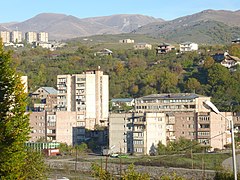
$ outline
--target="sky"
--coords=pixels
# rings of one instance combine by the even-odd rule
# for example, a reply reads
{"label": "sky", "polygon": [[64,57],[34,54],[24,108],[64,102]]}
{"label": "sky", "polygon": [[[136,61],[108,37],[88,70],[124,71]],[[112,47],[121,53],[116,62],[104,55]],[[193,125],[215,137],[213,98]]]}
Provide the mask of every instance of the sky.
{"label": "sky", "polygon": [[161,18],[165,20],[172,20],[176,18],[200,12],[207,9],[220,10],[231,10],[233,11],[240,10],[240,0],[165,0],[167,1],[161,0],[5,0],[1,2],[0,19],[0,23],[11,22],[21,22],[31,18],[41,13],[57,13],[74,16],[80,18],[94,17],[101,16],[107,16],[115,14],[140,14],[150,16],[157,18]]}

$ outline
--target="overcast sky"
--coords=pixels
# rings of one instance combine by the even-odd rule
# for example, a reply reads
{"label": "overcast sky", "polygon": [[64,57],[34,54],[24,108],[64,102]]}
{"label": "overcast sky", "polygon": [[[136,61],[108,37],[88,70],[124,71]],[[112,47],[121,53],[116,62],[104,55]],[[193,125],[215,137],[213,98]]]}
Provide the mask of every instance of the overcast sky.
{"label": "overcast sky", "polygon": [[20,22],[31,18],[38,14],[43,13],[57,13],[76,16],[76,17],[81,18],[101,16],[106,16],[116,14],[140,14],[145,15],[152,16],[156,18],[161,18],[166,20],[170,20],[187,15],[190,15],[207,9],[222,10],[240,10],[240,0],[165,0],[167,1],[161,0],[5,0],[1,1],[0,22],[2,23],[7,22],[11,22],[16,21]]}

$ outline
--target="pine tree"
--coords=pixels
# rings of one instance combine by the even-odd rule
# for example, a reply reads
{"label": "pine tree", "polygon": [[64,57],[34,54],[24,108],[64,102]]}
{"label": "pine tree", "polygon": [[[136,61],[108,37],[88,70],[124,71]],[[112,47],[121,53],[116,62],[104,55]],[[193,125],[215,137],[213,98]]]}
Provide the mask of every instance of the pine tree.
{"label": "pine tree", "polygon": [[21,82],[20,78],[17,74],[15,68],[13,68],[13,63],[11,57],[11,52],[4,50],[0,39],[0,179],[26,179],[25,175],[22,172],[26,162],[27,154],[24,143],[30,138],[28,136],[30,131],[29,122],[29,118],[26,112],[26,102],[27,96],[24,92],[24,87]]}

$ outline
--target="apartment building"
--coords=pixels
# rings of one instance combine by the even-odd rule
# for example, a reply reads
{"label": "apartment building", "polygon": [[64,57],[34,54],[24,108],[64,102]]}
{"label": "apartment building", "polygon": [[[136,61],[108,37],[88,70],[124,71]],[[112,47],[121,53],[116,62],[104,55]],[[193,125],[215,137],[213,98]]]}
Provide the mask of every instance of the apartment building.
{"label": "apartment building", "polygon": [[37,41],[44,42],[48,42],[48,33],[46,32],[40,32],[38,33],[37,34]]}
{"label": "apartment building", "polygon": [[14,31],[10,32],[10,41],[14,43],[18,43],[22,42],[22,32],[20,31]]}
{"label": "apartment building", "polygon": [[[109,118],[109,147],[115,145],[119,149],[118,145],[113,144],[119,142],[128,150],[123,152],[138,154],[149,154],[151,149],[155,147],[159,141],[165,144],[170,141],[174,141],[182,137],[192,140],[196,140],[203,145],[209,146],[213,148],[224,149],[224,145],[231,143],[231,140],[228,121],[220,115],[212,112],[204,106],[204,101],[209,100],[211,98],[191,93],[179,93],[175,94],[155,94],[135,99],[135,112],[127,116],[123,114],[116,115],[112,113]],[[223,115],[229,119],[233,118],[232,113],[226,112],[222,112]],[[141,142],[136,141],[134,137],[142,136]],[[126,137],[122,134],[128,134],[126,144],[122,143]],[[134,135],[135,132],[140,134]]]}
{"label": "apartment building", "polygon": [[31,130],[30,135],[30,140],[28,141],[35,142],[40,140],[44,141],[48,141],[55,142],[56,140],[56,123],[57,119],[56,112],[52,112],[43,111],[39,112],[33,112],[29,113],[30,125]]}
{"label": "apartment building", "polygon": [[117,114],[113,113],[115,114],[110,114],[109,119],[109,146],[111,150],[111,153],[128,153],[138,155],[142,154],[149,155],[152,150],[156,148],[159,142],[166,145],[166,115],[163,113],[121,113]]}
{"label": "apartment building", "polygon": [[34,102],[34,107],[33,111],[40,111],[47,110],[48,112],[52,111],[56,111],[57,107],[57,90],[55,88],[51,87],[41,87],[34,91],[35,92],[31,93],[31,97]]}
{"label": "apartment building", "polygon": [[197,112],[202,111],[204,112],[209,111],[204,107],[203,102],[207,100],[209,101],[210,97],[203,96],[192,93],[177,93],[173,94],[154,94],[138,98],[135,99],[135,108],[136,112],[190,112]]}
{"label": "apartment building", "polygon": [[58,75],[57,77],[58,101],[57,106],[59,111],[77,112],[78,116],[77,118],[85,123],[85,127],[88,129],[93,129],[97,126],[106,126],[107,124],[109,107],[108,106],[109,102],[109,98],[108,75],[103,75],[103,71],[99,70],[95,70],[87,71],[81,74],[65,75]]}
{"label": "apartment building", "polygon": [[10,32],[6,31],[0,31],[0,36],[2,40],[3,43],[9,43],[10,41]]}
{"label": "apartment building", "polygon": [[37,33],[35,32],[26,32],[25,35],[25,39],[27,43],[32,43],[37,41]]}

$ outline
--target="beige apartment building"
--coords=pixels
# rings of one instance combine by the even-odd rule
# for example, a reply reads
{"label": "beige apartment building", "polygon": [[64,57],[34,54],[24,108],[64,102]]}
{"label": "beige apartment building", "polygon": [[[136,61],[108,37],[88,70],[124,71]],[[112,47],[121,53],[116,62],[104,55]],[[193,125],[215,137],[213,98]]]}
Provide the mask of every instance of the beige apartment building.
{"label": "beige apartment building", "polygon": [[0,36],[2,40],[3,43],[9,43],[10,41],[10,32],[6,31],[0,31]]}
{"label": "beige apartment building", "polygon": [[22,42],[22,32],[20,31],[12,31],[10,34],[10,41],[14,43],[18,43]]}
{"label": "beige apartment building", "polygon": [[108,75],[104,75],[102,70],[97,70],[87,71],[81,74],[65,75],[57,75],[57,83],[58,95],[57,102],[58,100],[57,106],[59,111],[77,112],[78,119],[84,122],[87,129],[93,129],[97,126],[105,126],[107,125],[109,106],[109,94]]}
{"label": "beige apartment building", "polygon": [[37,35],[37,40],[41,42],[48,42],[48,33],[46,32],[39,32]]}
{"label": "beige apartment building", "polygon": [[119,113],[119,114],[115,113],[109,115],[109,146],[111,153],[128,153],[137,155],[138,154],[143,154],[147,155],[150,154],[151,150],[155,148],[159,142],[160,142],[166,145],[166,115],[163,113]]}
{"label": "beige apartment building", "polygon": [[35,32],[26,32],[25,35],[25,39],[27,43],[32,43],[37,41],[37,33]]}
{"label": "beige apartment building", "polygon": [[56,142],[56,125],[57,119],[56,112],[52,112],[43,111],[39,112],[30,112],[29,115],[31,132],[30,135],[30,140],[28,141],[35,142],[39,140],[46,141]]}
{"label": "beige apartment building", "polygon": [[[128,115],[122,114],[111,114],[109,118],[109,147],[114,145],[117,147],[115,151],[120,149],[116,142],[121,142],[121,146],[125,148],[123,152],[138,154],[149,154],[152,148],[157,146],[158,142],[165,144],[170,141],[174,141],[182,137],[192,140],[196,140],[203,145],[207,145],[213,148],[224,149],[224,145],[231,143],[229,128],[229,123],[226,119],[206,108],[203,103],[207,100],[209,101],[211,97],[207,97],[191,93],[180,93],[176,94],[153,94],[135,99],[135,111],[137,112]],[[229,119],[233,118],[232,113],[226,112],[221,112],[225,117]],[[142,136],[140,142],[136,141],[134,137],[140,138],[138,136]],[[129,135],[124,145],[123,140],[127,138],[123,134]],[[139,133],[137,137],[134,132]],[[125,128],[130,127],[132,128]]]}

